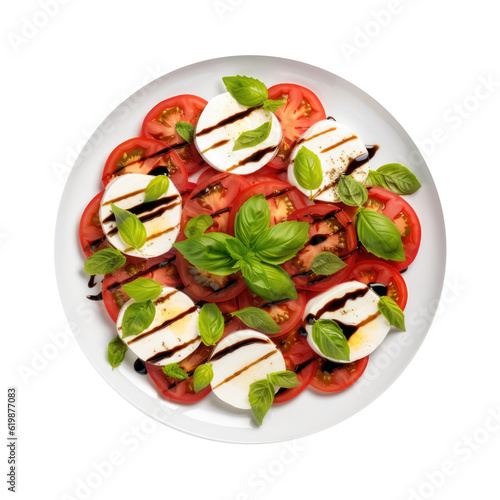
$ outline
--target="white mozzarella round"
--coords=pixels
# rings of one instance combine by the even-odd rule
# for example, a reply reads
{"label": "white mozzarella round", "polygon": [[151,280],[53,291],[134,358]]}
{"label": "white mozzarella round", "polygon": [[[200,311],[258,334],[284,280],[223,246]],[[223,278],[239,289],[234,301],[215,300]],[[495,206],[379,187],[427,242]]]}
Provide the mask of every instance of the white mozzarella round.
{"label": "white mozzarella round", "polygon": [[153,300],[156,310],[153,322],[146,330],[134,336],[123,337],[122,323],[125,312],[130,305],[136,303],[134,299],[129,300],[121,309],[117,321],[117,328],[118,334],[128,346],[130,350],[142,360],[146,362],[162,366],[167,364],[179,362],[195,351],[201,342],[198,327],[199,312],[193,301],[185,294],[171,287],[164,287],[160,296]]}
{"label": "white mozzarella round", "polygon": [[335,121],[326,119],[313,124],[298,141],[291,154],[288,170],[289,182],[294,185],[305,194],[310,196],[310,190],[305,189],[298,184],[294,174],[294,160],[301,147],[305,146],[319,157],[323,173],[323,181],[319,188],[311,192],[314,200],[330,202],[340,202],[337,189],[338,180],[347,170],[355,180],[364,183],[369,173],[369,161],[364,163],[350,171],[350,164],[353,168],[356,164],[351,162],[356,159],[364,156],[368,157],[368,152],[364,144],[354,133],[351,129]]}
{"label": "white mozzarella round", "polygon": [[[100,205],[99,216],[103,231],[110,244],[125,254],[133,256],[149,258],[161,255],[170,250],[179,233],[182,207],[182,200],[174,183],[170,182],[168,191],[157,200],[144,205],[145,191],[149,183],[155,176],[131,173],[114,178],[107,186]],[[136,249],[125,243],[119,234],[111,207],[112,203],[121,208],[134,212],[145,225],[147,233],[147,241],[141,249]]]}
{"label": "white mozzarella round", "polygon": [[286,366],[282,355],[273,342],[264,334],[248,329],[233,333],[221,340],[213,353],[210,361],[213,365],[214,376],[211,383],[214,394],[227,403],[235,407],[243,409],[250,409],[249,396],[250,385],[257,381],[265,379],[269,373],[286,370]]}
{"label": "white mozzarella round", "polygon": [[321,356],[336,362],[346,362],[325,356],[319,349],[312,337],[312,326],[308,321],[309,314],[318,319],[330,319],[339,323],[341,327],[345,325],[353,327],[360,325],[357,329],[353,328],[343,328],[345,334],[350,330],[352,334],[348,340],[350,351],[350,362],[355,361],[369,355],[382,343],[390,329],[390,324],[378,310],[378,303],[381,298],[366,285],[357,281],[353,281],[340,284],[321,294],[311,299],[306,306],[303,319],[308,334],[307,339],[309,344],[314,351]]}
{"label": "white mozzarella round", "polygon": [[[253,173],[271,161],[277,154],[282,137],[281,125],[273,112],[265,111],[261,107],[249,108],[239,104],[228,92],[215,97],[209,101],[198,120],[196,128],[194,142],[197,149],[204,160],[214,168],[222,172],[229,172],[242,175]],[[233,151],[236,139],[243,133],[257,128],[272,119],[271,131],[267,139],[255,146]]]}

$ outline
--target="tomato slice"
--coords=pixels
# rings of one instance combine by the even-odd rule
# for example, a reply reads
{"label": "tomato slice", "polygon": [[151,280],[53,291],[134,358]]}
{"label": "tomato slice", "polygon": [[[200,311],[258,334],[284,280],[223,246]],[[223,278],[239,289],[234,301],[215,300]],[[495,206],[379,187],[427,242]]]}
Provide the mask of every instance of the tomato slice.
{"label": "tomato slice", "polygon": [[105,307],[112,320],[116,322],[120,310],[124,303],[128,301],[130,297],[124,292],[122,286],[140,277],[150,278],[158,281],[161,285],[176,288],[182,285],[175,264],[176,256],[173,251],[161,256],[140,261],[136,263],[129,263],[122,268],[113,273],[105,276],[102,283],[102,294]]}
{"label": "tomato slice", "polygon": [[167,148],[164,143],[150,138],[139,137],[128,140],[116,147],[107,159],[103,172],[102,179],[104,186],[117,176],[129,173],[138,173],[154,175],[167,174],[181,194],[186,191],[188,180],[188,173],[185,166],[176,152]]}
{"label": "tomato slice", "polygon": [[[346,281],[356,280],[368,285],[369,284],[382,285],[382,288],[386,295],[396,301],[399,307],[404,310],[407,303],[408,295],[407,287],[403,277],[395,268],[386,263],[372,260],[365,260],[363,261],[357,261],[354,265],[349,274]],[[381,293],[376,289],[374,290],[378,293]]]}
{"label": "tomato slice", "polygon": [[205,164],[198,152],[193,144],[188,145],[182,137],[177,132],[175,126],[178,121],[190,122],[195,127],[201,114],[207,103],[204,99],[193,95],[179,95],[165,100],[154,106],[146,116],[142,125],[141,136],[155,139],[160,141],[169,146],[185,145],[185,147],[177,150],[178,155],[189,173],[193,173],[200,169]]}
{"label": "tomato slice", "polygon": [[268,336],[274,340],[281,338],[295,328],[301,322],[306,304],[306,299],[304,291],[298,294],[298,299],[294,300],[285,300],[273,302],[269,302],[253,294],[250,290],[246,290],[245,292],[238,296],[238,303],[240,309],[247,307],[257,307],[269,313],[273,320],[277,323],[280,328],[280,332]]}
{"label": "tomato slice", "polygon": [[310,386],[322,392],[338,392],[346,389],[356,382],[361,376],[365,370],[368,363],[369,356],[351,363],[343,364],[330,361],[323,358],[318,358],[318,363],[316,371],[310,382]]}
{"label": "tomato slice", "polygon": [[230,210],[240,192],[250,185],[242,176],[226,173],[221,173],[214,177],[208,178],[197,186],[192,192],[184,205],[181,221],[181,239],[184,239],[183,231],[188,221],[195,216],[202,214],[207,214],[213,216],[214,222],[208,231],[227,232],[227,227]]}
{"label": "tomato slice", "polygon": [[295,187],[286,182],[271,178],[263,182],[259,182],[243,190],[235,201],[230,211],[227,230],[230,234],[234,234],[234,224],[237,213],[246,200],[254,196],[261,193],[265,196],[271,211],[271,225],[285,221],[290,214],[299,209],[307,206],[309,202],[308,198]]}
{"label": "tomato slice", "polygon": [[[289,216],[287,220],[295,220],[309,223],[309,240],[304,248],[292,259],[286,262],[283,267],[291,276],[297,288],[313,291],[325,291],[343,280],[349,272],[356,259],[357,240],[353,222],[343,209],[333,204],[318,204],[298,210]],[[328,276],[319,276],[312,273],[311,266],[315,256],[323,252],[331,252],[342,258],[346,266],[335,274]]]}
{"label": "tomato slice", "polygon": [[297,141],[309,127],[318,121],[326,119],[325,111],[318,97],[310,90],[306,88],[295,84],[283,83],[272,87],[268,89],[269,99],[285,100],[286,104],[280,107],[275,113],[282,126],[283,138],[277,155],[268,165],[276,169],[282,169],[287,167],[290,154]]}
{"label": "tomato slice", "polygon": [[274,403],[280,403],[288,401],[292,399],[306,389],[316,372],[317,364],[316,354],[313,352],[308,343],[306,337],[301,334],[302,329],[296,329],[283,340],[277,343],[278,349],[282,352],[285,362],[287,370],[294,371],[297,375],[299,382],[299,386],[289,389],[282,388],[276,393]]}
{"label": "tomato slice", "polygon": [[244,324],[236,317],[231,315],[231,313],[239,310],[237,298],[233,298],[226,301],[218,302],[217,305],[221,311],[224,317],[224,333],[222,339],[231,333],[244,328]]}
{"label": "tomato slice", "polygon": [[80,220],[79,231],[79,238],[82,250],[87,258],[99,250],[112,246],[108,242],[102,230],[99,218],[99,212],[100,204],[104,191],[100,191],[90,202],[85,209]]}

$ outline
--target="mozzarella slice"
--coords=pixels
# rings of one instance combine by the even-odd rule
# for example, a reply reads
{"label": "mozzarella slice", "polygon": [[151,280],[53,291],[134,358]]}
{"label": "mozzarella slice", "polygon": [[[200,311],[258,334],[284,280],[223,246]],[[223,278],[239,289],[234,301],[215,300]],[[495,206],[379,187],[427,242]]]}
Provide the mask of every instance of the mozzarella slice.
{"label": "mozzarella slice", "polygon": [[319,188],[312,191],[312,198],[319,201],[334,202],[340,201],[337,189],[338,182],[342,174],[351,174],[354,179],[360,182],[365,182],[369,172],[368,152],[364,144],[351,129],[335,121],[326,119],[318,122],[311,126],[298,141],[290,156],[290,163],[288,169],[289,182],[307,195],[311,194],[310,190],[305,189],[298,184],[294,174],[294,160],[299,150],[305,146],[320,158],[323,174],[323,181]]}
{"label": "mozzarella slice", "polygon": [[[149,203],[144,203],[146,188],[154,176],[130,173],[117,177],[109,183],[102,198],[99,215],[102,228],[110,244],[125,254],[138,257],[153,257],[161,255],[170,250],[178,235],[180,228],[182,201],[179,193],[174,183],[170,182],[168,191],[157,200]],[[145,244],[140,250],[133,248],[123,241],[117,230],[115,219],[111,207],[112,202],[119,207],[130,211],[136,214],[146,227],[147,235],[147,240]]]}
{"label": "mozzarella slice", "polygon": [[366,285],[357,281],[353,281],[340,284],[321,294],[311,299],[306,307],[303,319],[308,334],[307,339],[309,344],[314,351],[321,356],[336,362],[345,362],[324,355],[319,349],[312,337],[312,323],[318,319],[330,319],[336,321],[342,329],[348,340],[350,351],[350,362],[355,361],[369,355],[382,343],[390,329],[390,325],[383,315],[378,311],[378,303],[381,298]]}
{"label": "mozzarella slice", "polygon": [[156,313],[152,324],[144,331],[137,335],[123,338],[123,332],[122,325],[125,312],[130,305],[136,303],[134,299],[129,300],[121,309],[117,321],[117,328],[118,334],[128,346],[133,353],[146,362],[162,366],[168,364],[181,361],[194,351],[201,343],[198,327],[199,312],[193,301],[185,294],[171,287],[164,287],[160,296],[153,300],[156,309]]}
{"label": "mozzarella slice", "polygon": [[286,366],[282,355],[273,342],[264,334],[248,329],[233,333],[221,340],[213,353],[210,361],[213,365],[214,376],[211,384],[214,393],[223,401],[235,407],[243,409],[250,409],[249,396],[250,385],[254,382],[265,379],[269,373],[286,370]]}
{"label": "mozzarella slice", "polygon": [[[281,126],[276,116],[271,112],[265,111],[260,107],[248,108],[240,104],[227,92],[212,98],[204,109],[197,123],[194,141],[196,147],[203,159],[214,168],[222,172],[229,172],[244,175],[252,173],[264,166],[274,158],[277,153],[282,137]],[[271,120],[272,122],[271,130],[267,139],[255,146],[233,151],[236,139],[243,133],[257,128]]]}

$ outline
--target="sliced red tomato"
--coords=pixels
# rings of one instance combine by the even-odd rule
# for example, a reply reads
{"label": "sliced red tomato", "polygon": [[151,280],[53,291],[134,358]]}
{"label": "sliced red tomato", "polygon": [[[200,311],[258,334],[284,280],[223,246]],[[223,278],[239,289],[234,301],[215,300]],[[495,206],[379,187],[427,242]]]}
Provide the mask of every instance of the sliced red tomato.
{"label": "sliced red tomato", "polygon": [[[185,140],[176,132],[176,123],[180,121],[188,122],[195,126],[207,102],[203,99],[197,96],[191,95],[179,95],[165,100],[157,104],[146,116],[142,125],[141,136],[155,139],[160,141],[171,147],[186,143]],[[178,155],[183,162],[188,172],[193,173],[200,169],[205,164],[198,152],[193,144],[187,145],[177,150]]]}
{"label": "sliced red tomato", "polygon": [[246,290],[245,292],[238,296],[238,302],[240,310],[246,307],[257,307],[267,312],[277,324],[280,328],[280,332],[269,336],[274,339],[282,338],[296,327],[301,322],[306,303],[306,299],[304,291],[298,294],[298,299],[294,300],[286,300],[274,302],[269,302],[253,294],[250,290]]}
{"label": "sliced red tomato", "polygon": [[265,196],[271,211],[271,226],[281,222],[285,221],[290,214],[299,209],[307,206],[309,202],[308,198],[295,187],[286,182],[271,178],[265,181],[254,184],[241,192],[235,201],[230,211],[227,232],[234,235],[234,223],[237,213],[246,200],[254,196],[261,193]]}
{"label": "sliced red tomato", "polygon": [[201,185],[207,181],[208,181],[216,176],[221,174],[221,172],[211,167],[208,167],[201,173],[198,179],[197,184]]}
{"label": "sliced red tomato", "polygon": [[158,257],[142,260],[136,263],[129,263],[122,268],[113,273],[105,276],[102,283],[102,294],[105,307],[112,320],[116,322],[120,310],[124,303],[128,301],[129,297],[123,290],[122,286],[140,277],[150,278],[158,281],[161,285],[176,288],[182,284],[178,274],[175,262],[176,258],[175,253],[172,252]]}
{"label": "sliced red tomato", "polygon": [[[342,208],[332,204],[318,204],[313,206],[306,207],[298,210],[289,216],[287,220],[295,220],[309,223],[309,240],[304,248],[292,259],[283,265],[284,269],[290,274],[297,288],[313,291],[323,291],[328,289],[340,282],[346,277],[355,261],[356,257],[357,241],[354,226],[350,218]],[[315,256],[323,252],[332,252],[341,258],[347,266],[337,272],[329,276],[315,275],[312,271],[311,266]]]}
{"label": "sliced red tomato", "polygon": [[297,141],[311,125],[321,120],[326,119],[325,111],[318,97],[310,90],[304,87],[294,84],[282,83],[268,89],[269,99],[283,100],[287,103],[280,107],[275,113],[281,124],[283,134],[283,138],[277,155],[268,165],[277,169],[282,169],[287,167],[290,154]]}
{"label": "sliced red tomato", "polygon": [[215,221],[208,231],[227,232],[227,226],[230,210],[240,192],[249,186],[248,182],[242,176],[226,173],[221,173],[214,177],[208,178],[205,182],[199,183],[197,187],[192,191],[184,206],[181,221],[181,239],[184,239],[183,231],[188,221],[195,216],[202,214],[210,214]]}
{"label": "sliced red tomato", "polygon": [[229,300],[217,303],[217,305],[221,311],[224,317],[224,332],[223,337],[243,328],[244,326],[242,322],[236,317],[231,315],[231,313],[236,311],[239,309],[237,300],[238,299],[234,298]]}
{"label": "sliced red tomato", "polygon": [[103,232],[99,219],[99,212],[100,204],[104,191],[102,191],[96,195],[87,206],[84,211],[81,218],[79,228],[79,238],[82,250],[87,258],[99,250],[110,246]]}
{"label": "sliced red tomato", "polygon": [[[407,287],[403,277],[395,268],[386,263],[372,260],[365,260],[363,261],[357,261],[354,265],[346,279],[347,281],[354,280],[359,281],[365,284],[380,285],[385,295],[393,299],[403,311],[407,303],[408,295]],[[380,294],[375,285],[375,291]]]}
{"label": "sliced red tomato", "polygon": [[318,358],[318,363],[316,371],[310,382],[310,386],[322,392],[338,392],[346,389],[356,382],[361,376],[365,370],[369,359],[369,355],[364,358],[347,364],[333,362],[322,358]]}
{"label": "sliced red tomato", "polygon": [[194,391],[193,376],[196,367],[207,361],[215,347],[201,344],[195,351],[186,358],[178,363],[180,367],[184,369],[190,377],[184,380],[180,380],[172,377],[167,377],[163,372],[161,366],[145,363],[148,374],[159,391],[165,398],[176,402],[185,403],[194,403],[206,397],[211,391],[211,385],[197,393]]}
{"label": "sliced red tomato", "polygon": [[104,186],[117,176],[129,173],[138,173],[154,175],[167,174],[170,179],[175,185],[181,194],[186,190],[188,179],[188,173],[183,163],[176,152],[168,149],[164,143],[150,138],[139,137],[128,140],[116,147],[107,159],[103,172],[102,179]]}
{"label": "sliced red tomato", "polygon": [[302,392],[309,384],[316,372],[317,364],[316,354],[312,350],[309,345],[305,336],[300,333],[302,330],[296,329],[283,340],[277,343],[277,346],[282,353],[284,358],[287,370],[294,371],[297,375],[299,382],[299,386],[289,389],[281,388],[275,396],[274,403],[280,403],[288,401],[292,399]]}

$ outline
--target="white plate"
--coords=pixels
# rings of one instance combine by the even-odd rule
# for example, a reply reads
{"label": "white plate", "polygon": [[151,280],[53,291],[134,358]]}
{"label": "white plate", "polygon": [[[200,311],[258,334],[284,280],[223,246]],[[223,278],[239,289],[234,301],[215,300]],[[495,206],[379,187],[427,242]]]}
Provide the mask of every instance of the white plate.
{"label": "white plate", "polygon": [[[440,298],[445,271],[445,230],[440,201],[430,173],[415,144],[392,115],[363,91],[340,77],[319,68],[295,61],[271,57],[251,56],[236,56],[200,62],[164,75],[137,92],[116,108],[96,131],[75,164],[64,190],[58,216],[55,243],[56,272],[61,298],[68,320],[78,326],[77,339],[84,352],[98,371],[120,394],[145,413],[173,428],[198,436],[221,441],[240,443],[267,443],[299,438],[328,428],[355,414],[384,392],[397,378],[412,359],[425,337]],[[115,335],[114,323],[108,318],[102,302],[88,302],[85,295],[96,292],[87,288],[88,277],[83,272],[84,257],[78,242],[78,225],[81,214],[88,202],[101,188],[101,172],[108,154],[120,143],[139,134],[142,121],[147,112],[160,101],[176,94],[195,94],[207,99],[225,90],[220,77],[244,73],[260,79],[269,86],[282,82],[301,84],[314,90],[322,101],[327,113],[356,131],[366,144],[379,144],[380,148],[372,162],[372,168],[391,162],[400,162],[410,167],[416,174],[423,186],[418,192],[406,198],[416,210],[422,224],[422,244],[416,261],[404,275],[409,291],[409,301],[406,311],[407,333],[392,331],[382,345],[371,357],[366,371],[359,381],[346,391],[332,395],[318,394],[309,389],[290,402],[272,407],[260,428],[255,425],[248,412],[235,410],[219,401],[213,394],[193,405],[173,404],[159,396],[147,377],[135,373],[133,368],[134,356],[129,352],[124,363],[113,371],[106,360],[107,344]]]}

